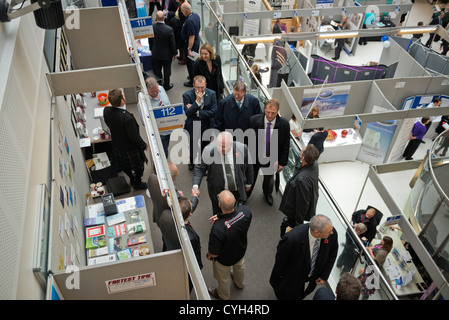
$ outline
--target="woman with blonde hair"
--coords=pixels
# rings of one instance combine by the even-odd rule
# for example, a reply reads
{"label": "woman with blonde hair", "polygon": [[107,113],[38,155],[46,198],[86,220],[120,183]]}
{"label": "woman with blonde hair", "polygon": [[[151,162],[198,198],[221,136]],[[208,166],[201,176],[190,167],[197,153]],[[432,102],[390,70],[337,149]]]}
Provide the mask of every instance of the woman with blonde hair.
{"label": "woman with blonde hair", "polygon": [[221,100],[223,92],[223,82],[221,61],[220,56],[215,54],[212,46],[208,43],[204,43],[200,48],[199,53],[199,59],[195,63],[193,69],[193,76],[201,75],[206,78],[206,84],[207,88],[216,91],[217,101],[218,102]]}
{"label": "woman with blonde hair", "polygon": [[[307,119],[315,119],[319,118],[319,108],[320,107],[316,106],[312,108],[306,118]],[[312,132],[316,129],[311,128],[313,129],[304,129],[303,132]]]}

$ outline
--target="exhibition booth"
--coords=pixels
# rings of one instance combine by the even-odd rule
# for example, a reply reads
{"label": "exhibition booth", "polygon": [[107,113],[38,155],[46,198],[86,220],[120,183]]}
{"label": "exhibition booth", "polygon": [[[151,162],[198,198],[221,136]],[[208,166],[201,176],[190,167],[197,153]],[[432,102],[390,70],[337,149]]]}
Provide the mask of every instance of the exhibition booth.
{"label": "exhibition booth", "polygon": [[[48,299],[190,299],[189,277],[192,281],[198,299],[210,299],[191,247],[177,201],[171,201],[175,191],[165,157],[160,156],[162,148],[154,115],[145,88],[141,63],[123,0],[115,7],[80,9],[81,29],[64,29],[72,70],[48,74],[48,82],[54,99],[51,129],[51,190],[42,192],[43,203],[49,203],[42,212],[42,219],[49,219],[49,244],[47,256],[42,252],[41,268],[35,272],[42,280],[48,272]],[[223,27],[209,4],[219,5],[225,28],[217,32],[217,53],[221,55],[226,86],[230,93],[234,80],[241,79],[247,83],[251,93],[259,98],[261,109],[268,98],[280,100],[280,115],[290,120],[294,114],[300,130],[324,127],[336,133],[326,143],[320,162],[360,160],[375,165],[398,161],[412,124],[421,116],[449,113],[449,84],[444,76],[432,76],[395,41],[382,54],[379,64],[390,68],[389,77],[375,80],[357,79],[336,84],[328,81],[315,86],[309,75],[315,64],[312,57],[313,46],[303,39],[306,51],[296,50],[286,43],[271,38],[256,45],[253,63],[269,66],[268,79],[260,82],[250,70],[252,66],[243,58],[244,36],[253,36],[252,29],[269,34],[274,20],[273,12],[247,7],[236,9],[236,1],[214,2],[201,7],[203,31],[209,20]],[[110,167],[108,129],[102,119],[102,109],[109,107],[101,98],[111,88],[123,88],[127,103],[139,103],[143,111],[142,118],[150,145],[149,162],[154,164],[162,192],[167,196],[182,249],[160,253],[154,253],[145,196],[123,197],[108,180],[117,177],[114,173],[104,176],[97,173]],[[377,270],[375,264],[360,241],[344,218],[324,185],[320,183],[319,208],[330,215],[339,234],[350,233],[368,264]],[[312,15],[312,8],[280,10],[279,18],[297,17],[302,29],[309,28],[310,39],[316,38],[312,16],[341,14],[342,7],[334,8],[320,8],[320,13]],[[281,177],[281,192],[299,161],[300,151],[308,142],[312,133],[304,133],[299,140],[292,137],[289,162]],[[401,295],[390,285],[389,274],[380,275],[381,287],[379,293],[383,299],[394,299]],[[430,97],[440,96],[445,99],[440,108],[426,109]],[[313,106],[320,107],[320,119],[306,119]],[[335,268],[329,281],[334,289],[340,275]],[[347,7],[347,12],[357,14],[364,12],[360,7]],[[396,5],[385,5],[385,12],[394,12]],[[273,56],[282,57],[283,63],[276,66]],[[80,286],[80,290],[71,290],[69,283]],[[341,72],[353,72],[346,65]],[[388,207],[392,214],[398,213],[394,207]],[[366,67],[361,73],[377,70]],[[412,5],[401,6],[405,10]],[[421,279],[412,279],[421,284]],[[112,213],[108,208],[112,202]],[[409,294],[424,292],[420,290]]]}
{"label": "exhibition booth", "polygon": [[[51,189],[42,195],[43,203],[48,203],[42,213],[42,237],[48,236],[48,252],[41,246],[35,274],[43,281],[46,273],[50,275],[46,284],[48,299],[163,299],[190,299],[189,276],[199,299],[209,299],[190,242],[185,234],[184,222],[177,201],[171,201],[171,196],[175,191],[165,158],[161,157],[159,152],[162,148],[155,120],[145,88],[142,69],[138,57],[135,42],[124,2],[120,1],[117,7],[80,9],[80,29],[61,28],[61,32],[66,33],[68,58],[72,62],[70,71],[48,73],[47,78],[54,100],[51,127]],[[110,106],[103,96],[112,88],[122,88],[127,104],[138,102],[142,108],[144,125],[150,146],[149,161],[154,163],[162,193],[166,195],[180,239],[181,249],[158,253],[154,251],[146,203],[148,199],[143,194],[131,197],[122,194],[116,180],[117,175],[112,168],[110,158],[110,139],[108,129],[101,117],[103,109]]]}

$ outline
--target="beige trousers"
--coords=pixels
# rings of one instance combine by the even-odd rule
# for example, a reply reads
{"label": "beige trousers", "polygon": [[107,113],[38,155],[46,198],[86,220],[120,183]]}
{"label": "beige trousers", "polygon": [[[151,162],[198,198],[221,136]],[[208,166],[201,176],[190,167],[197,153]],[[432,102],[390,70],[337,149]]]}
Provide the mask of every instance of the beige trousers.
{"label": "beige trousers", "polygon": [[214,277],[218,282],[218,286],[217,290],[219,295],[221,299],[226,300],[230,300],[230,285],[232,280],[231,277],[231,267],[233,272],[234,283],[240,288],[244,288],[244,272],[245,262],[243,257],[242,259],[232,266],[225,266],[216,261],[213,261],[213,273]]}

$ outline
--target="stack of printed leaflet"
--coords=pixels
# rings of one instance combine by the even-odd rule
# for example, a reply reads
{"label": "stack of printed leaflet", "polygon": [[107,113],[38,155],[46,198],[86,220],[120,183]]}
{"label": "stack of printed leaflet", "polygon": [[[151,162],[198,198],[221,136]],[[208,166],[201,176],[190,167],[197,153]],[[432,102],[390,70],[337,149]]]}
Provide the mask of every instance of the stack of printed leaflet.
{"label": "stack of printed leaflet", "polygon": [[86,228],[86,245],[88,265],[95,265],[120,260],[128,259],[139,256],[144,256],[150,254],[150,250],[147,244],[147,230],[143,215],[140,208],[143,203],[138,197],[123,199],[117,201],[118,213],[106,217],[101,203],[91,205],[86,208],[86,217],[83,224]]}

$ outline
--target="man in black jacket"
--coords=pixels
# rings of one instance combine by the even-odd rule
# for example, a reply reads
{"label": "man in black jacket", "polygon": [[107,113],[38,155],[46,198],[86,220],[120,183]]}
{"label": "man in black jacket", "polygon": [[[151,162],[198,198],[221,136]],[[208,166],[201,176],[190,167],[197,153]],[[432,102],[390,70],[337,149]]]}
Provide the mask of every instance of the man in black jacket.
{"label": "man in black jacket", "polygon": [[[174,86],[170,83],[171,69],[172,61],[176,59],[177,52],[174,33],[172,28],[164,23],[165,17],[163,11],[157,11],[156,16],[156,22],[153,26],[154,38],[150,38],[150,42],[153,62],[153,67],[154,73],[158,78],[163,79],[163,86],[165,90],[169,90]],[[163,68],[163,74],[161,73]]]}
{"label": "man in black jacket", "polygon": [[249,127],[255,131],[256,142],[256,148],[250,145],[249,148],[258,153],[251,155],[252,159],[256,159],[254,166],[254,182],[250,190],[247,195],[249,197],[255,185],[259,169],[262,168],[262,173],[264,177],[262,189],[267,202],[271,207],[273,203],[272,193],[274,188],[274,179],[275,173],[281,172],[288,162],[288,157],[290,145],[290,128],[289,121],[279,116],[279,101],[275,99],[271,99],[265,102],[264,113],[252,116],[249,122]]}
{"label": "man in black jacket", "polygon": [[293,228],[293,227],[311,219],[316,214],[316,206],[319,192],[318,187],[319,174],[318,173],[318,164],[317,160],[319,155],[318,151],[314,145],[309,145],[301,151],[301,166],[295,170],[295,172],[286,184],[285,188],[279,209],[286,217],[286,221],[281,226],[281,238],[285,232],[287,227]]}
{"label": "man in black jacket", "polygon": [[218,288],[209,288],[209,294],[216,299],[228,300],[230,297],[230,287],[231,279],[239,289],[243,289],[244,285],[244,273],[245,265],[244,256],[246,252],[248,240],[247,235],[252,218],[252,214],[249,208],[243,205],[235,207],[236,200],[233,194],[228,190],[224,190],[218,194],[219,205],[222,210],[222,214],[213,217],[209,220],[213,223],[209,237],[208,248],[206,255],[207,259],[213,261],[213,274],[218,283]]}
{"label": "man in black jacket", "polygon": [[[316,215],[311,219],[309,224],[298,225],[286,234],[279,242],[275,258],[275,263],[270,278],[270,283],[273,288],[277,298],[280,300],[302,300],[315,289],[317,285],[324,284],[328,279],[337,255],[338,249],[338,235],[330,219],[323,215]],[[308,283],[307,289],[304,285]]]}
{"label": "man in black jacket", "polygon": [[262,112],[259,100],[254,96],[248,93],[247,92],[246,84],[241,80],[237,80],[233,87],[233,92],[220,101],[218,105],[215,117],[215,128],[219,130],[219,131],[240,129],[244,131],[248,129],[250,117],[256,114],[261,114]]}
{"label": "man in black jacket", "polygon": [[148,149],[148,145],[141,137],[139,131],[139,126],[133,115],[126,110],[125,105],[126,101],[121,89],[113,89],[109,91],[108,99],[112,107],[104,108],[103,114],[106,125],[109,127],[114,151],[114,157],[113,162],[118,171],[124,171],[128,176],[132,185],[135,189],[147,189],[147,184],[141,181],[144,170],[144,164],[147,160],[144,151]]}

